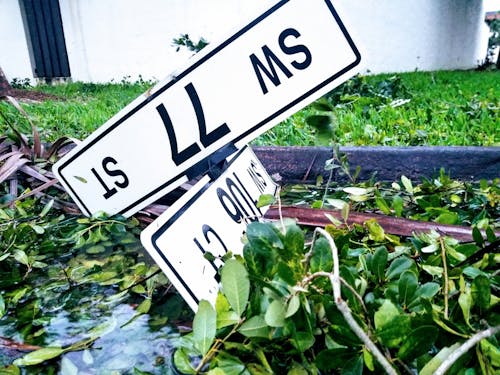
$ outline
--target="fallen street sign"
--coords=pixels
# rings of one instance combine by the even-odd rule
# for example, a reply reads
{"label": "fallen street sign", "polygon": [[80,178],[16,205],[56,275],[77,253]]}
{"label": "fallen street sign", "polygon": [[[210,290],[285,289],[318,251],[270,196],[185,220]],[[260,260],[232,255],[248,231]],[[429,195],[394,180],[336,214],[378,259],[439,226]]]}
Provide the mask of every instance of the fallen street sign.
{"label": "fallen street sign", "polygon": [[214,303],[219,288],[218,270],[223,264],[222,257],[229,252],[241,255],[243,246],[242,237],[248,222],[257,220],[265,214],[266,208],[257,208],[257,201],[262,194],[276,194],[277,186],[269,176],[250,148],[246,147],[236,155],[222,175],[211,184],[208,175],[203,178],[163,214],[141,233],[141,242],[149,253],[191,308],[196,312],[199,300],[204,299]]}
{"label": "fallen street sign", "polygon": [[330,0],[290,0],[279,2],[266,12],[219,44],[211,44],[198,54],[187,68],[172,75],[138,98],[113,117],[54,166],[54,173],[83,212],[88,215],[101,211],[111,214],[131,215],[187,181],[194,167],[218,150],[230,144],[240,148],[248,142],[353,75],[361,60],[358,50]]}

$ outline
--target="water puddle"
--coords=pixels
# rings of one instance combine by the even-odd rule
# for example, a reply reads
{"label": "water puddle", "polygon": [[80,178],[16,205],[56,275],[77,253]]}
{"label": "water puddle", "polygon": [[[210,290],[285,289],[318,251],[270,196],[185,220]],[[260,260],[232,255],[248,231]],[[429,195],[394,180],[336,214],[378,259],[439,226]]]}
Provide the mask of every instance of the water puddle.
{"label": "water puddle", "polygon": [[[23,274],[23,268],[9,270],[0,266],[0,294],[5,302],[5,314],[0,317],[0,374],[120,375],[125,374],[166,374],[175,373],[171,366],[172,354],[181,331],[189,328],[184,326],[192,321],[192,311],[170,287],[167,280],[141,246],[137,236],[128,233],[119,236],[118,240],[113,238],[59,253],[39,260],[45,265]],[[60,347],[65,350],[63,354],[34,365],[14,367],[15,361],[36,350],[44,347]]]}

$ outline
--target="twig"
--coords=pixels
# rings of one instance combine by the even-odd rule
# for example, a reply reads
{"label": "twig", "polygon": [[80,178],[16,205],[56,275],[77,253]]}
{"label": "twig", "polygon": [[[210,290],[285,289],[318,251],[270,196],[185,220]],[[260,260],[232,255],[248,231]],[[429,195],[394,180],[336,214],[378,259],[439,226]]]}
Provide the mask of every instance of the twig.
{"label": "twig", "polygon": [[40,192],[50,187],[51,186],[56,185],[58,182],[57,178],[52,180],[49,180],[49,181],[30,191],[31,192],[22,195],[13,200],[15,201],[22,200],[31,196],[35,195]]}
{"label": "twig", "polygon": [[448,278],[447,263],[445,247],[443,237],[440,237],[441,254],[443,266],[443,281],[444,285],[443,289],[444,297],[444,317],[447,321],[448,320],[449,302],[448,300],[449,296],[449,285]]}
{"label": "twig", "polygon": [[436,370],[433,375],[444,375],[449,368],[463,355],[469,351],[474,345],[478,343],[482,340],[492,336],[499,332],[500,332],[500,324],[499,326],[491,327],[483,331],[477,333],[470,338],[466,341],[458,348],[447,357]]}
{"label": "twig", "polygon": [[234,334],[236,333],[238,328],[242,325],[245,320],[243,317],[232,329],[223,339],[219,339],[214,343],[210,349],[201,360],[197,367],[196,368],[194,373],[199,374],[204,366],[208,363],[217,352],[222,345]]}
{"label": "twig", "polygon": [[366,315],[367,313],[368,315],[368,311],[361,296],[351,285],[347,283],[347,281],[342,278],[340,278],[341,283],[352,293],[361,305]]}
{"label": "twig", "polygon": [[318,232],[326,238],[332,251],[333,264],[333,272],[328,275],[332,285],[335,303],[337,307],[352,330],[365,345],[367,348],[374,356],[384,369],[387,374],[394,375],[398,375],[396,371],[374,343],[359,325],[353,317],[348,305],[342,300],[341,293],[339,271],[339,261],[338,250],[333,239],[328,232],[321,228],[316,228],[314,233]]}

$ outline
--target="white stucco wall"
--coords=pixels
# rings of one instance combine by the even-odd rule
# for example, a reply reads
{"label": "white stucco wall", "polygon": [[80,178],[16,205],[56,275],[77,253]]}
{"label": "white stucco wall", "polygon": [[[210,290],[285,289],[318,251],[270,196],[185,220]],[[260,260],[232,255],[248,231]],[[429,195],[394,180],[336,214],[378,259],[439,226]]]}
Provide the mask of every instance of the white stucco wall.
{"label": "white stucco wall", "polygon": [[19,4],[17,0],[0,0],[0,65],[6,76],[9,81],[15,78],[33,78],[33,76],[28,49],[27,41],[22,20]]}
{"label": "white stucco wall", "polygon": [[418,70],[465,69],[475,68],[486,55],[487,45],[487,36],[483,34],[484,14],[482,0],[417,0],[413,1],[379,0],[342,0],[346,15],[352,23],[353,30],[358,34],[360,41],[365,47],[365,57],[366,67],[373,72],[397,72]]}
{"label": "white stucco wall", "polygon": [[[190,53],[184,49],[177,53],[172,45],[172,39],[187,32],[195,42],[201,35],[213,43],[247,23],[278,0],[149,0],[145,1],[129,0],[60,0],[61,10],[71,71],[73,80],[101,82],[113,80],[118,81],[127,76],[134,80],[140,75],[146,79],[161,79],[180,66],[184,65]],[[473,69],[486,55],[488,30],[484,22],[483,0],[334,0],[334,4],[340,12],[355,40],[361,48],[365,70],[373,73],[421,70],[459,69]],[[22,38],[9,38],[2,34],[0,38],[1,46],[7,42],[9,47],[3,54],[0,63],[9,78],[32,76],[25,44],[19,42]],[[24,37],[17,0],[0,0],[0,30],[8,29]]]}
{"label": "white stucco wall", "polygon": [[[266,9],[265,0],[260,0],[258,5],[251,1],[215,0],[151,0],[140,2],[136,0],[60,0],[61,11],[65,33],[70,64],[73,77],[82,77],[86,80],[99,81],[119,80],[129,75],[135,78],[140,74],[146,78],[161,79],[184,62],[191,55],[185,48],[178,52],[172,45],[172,39],[186,32],[195,40],[202,36],[212,41],[221,33],[225,33],[250,15]],[[275,1],[267,1],[268,5]]]}

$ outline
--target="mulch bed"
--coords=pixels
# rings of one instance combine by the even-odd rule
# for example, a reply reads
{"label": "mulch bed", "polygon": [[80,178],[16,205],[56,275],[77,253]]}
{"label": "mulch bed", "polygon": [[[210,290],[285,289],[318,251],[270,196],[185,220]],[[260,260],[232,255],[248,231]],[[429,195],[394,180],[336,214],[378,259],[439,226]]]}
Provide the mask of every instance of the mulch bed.
{"label": "mulch bed", "polygon": [[48,100],[60,100],[60,101],[64,100],[63,98],[50,94],[37,91],[20,89],[11,88],[5,91],[0,91],[0,100],[4,99],[5,96],[10,96],[14,98],[19,101],[38,102],[42,102]]}

